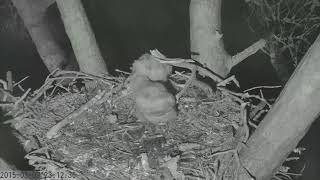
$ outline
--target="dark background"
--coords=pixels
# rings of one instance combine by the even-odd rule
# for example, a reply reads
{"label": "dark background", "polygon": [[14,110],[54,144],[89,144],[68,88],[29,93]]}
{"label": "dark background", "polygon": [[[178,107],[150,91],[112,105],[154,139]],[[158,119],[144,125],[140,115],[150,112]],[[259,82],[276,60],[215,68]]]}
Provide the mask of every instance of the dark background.
{"label": "dark background", "polygon": [[[84,3],[98,42],[103,55],[107,59],[108,66],[111,71],[117,68],[123,70],[128,71],[132,61],[144,53],[156,48],[169,57],[174,57],[189,58],[189,16],[188,11],[189,5],[189,1],[173,0],[138,0],[134,1],[130,0],[94,0],[96,1],[85,0]],[[26,76],[31,76],[22,85],[27,88],[30,87],[34,89],[39,87],[48,73],[39,56],[19,17],[12,6],[8,8],[3,8],[11,1],[7,0],[0,0],[0,78],[5,79],[5,75],[6,71],[11,70],[16,81]],[[246,21],[246,9],[243,1],[227,0],[223,0],[222,15],[222,29],[226,49],[230,54],[234,54],[249,46],[260,38],[257,34],[251,31]],[[259,52],[238,65],[232,70],[231,74],[234,74],[239,81],[243,90],[252,87],[262,85],[277,85],[281,84],[268,59],[263,53]],[[309,132],[299,145],[307,148],[303,156],[306,164],[303,180],[311,180],[320,178],[320,146],[317,140],[320,128],[320,123],[318,119],[311,128]],[[21,168],[26,168],[25,162],[23,162],[23,152],[19,147],[13,135],[12,135],[9,127],[0,126],[0,156],[15,164]],[[52,23],[52,28],[56,33],[57,39],[67,48],[69,48],[69,42],[60,34],[63,34],[63,26],[59,18],[56,6],[53,6],[48,9],[47,17]],[[303,161],[296,165],[301,168]]]}

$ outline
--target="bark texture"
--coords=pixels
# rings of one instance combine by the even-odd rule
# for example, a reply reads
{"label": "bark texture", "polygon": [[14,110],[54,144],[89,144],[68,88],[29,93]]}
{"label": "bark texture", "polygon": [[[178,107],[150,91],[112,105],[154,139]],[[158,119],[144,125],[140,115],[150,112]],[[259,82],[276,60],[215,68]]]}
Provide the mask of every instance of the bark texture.
{"label": "bark texture", "polygon": [[13,5],[16,7],[17,11],[24,23],[36,47],[39,54],[47,68],[51,72],[58,68],[63,69],[68,62],[67,56],[64,50],[60,47],[53,34],[48,23],[47,19],[45,17],[46,10],[48,6],[52,4],[55,1],[51,0],[12,0]]}
{"label": "bark texture", "polygon": [[241,52],[233,56],[228,54],[225,50],[223,40],[223,36],[221,30],[221,0],[191,0],[189,8],[190,18],[190,44],[191,48],[192,58],[200,63],[218,75],[224,78],[228,75],[232,67],[239,63],[265,46],[265,40],[260,40],[255,43]]}
{"label": "bark texture", "polygon": [[274,174],[289,154],[291,152],[306,133],[314,120],[316,119],[319,114],[320,104],[320,77],[319,73],[320,65],[320,34],[315,42],[310,48],[289,80],[279,97],[273,108],[272,108],[247,142],[247,146],[240,151],[240,158],[243,165],[257,180],[269,180]]}
{"label": "bark texture", "polygon": [[203,64],[205,66],[219,75],[225,78],[230,71],[227,66],[227,61],[230,57],[224,48],[224,44],[222,39],[221,24],[221,0],[191,0],[190,3],[189,14],[190,12],[190,40],[191,52],[193,53],[192,58]]}
{"label": "bark texture", "polygon": [[81,71],[89,74],[98,75],[103,73],[107,73],[107,68],[97,44],[94,34],[92,30],[84,9],[81,0],[56,0],[66,31],[68,35],[78,63]]}

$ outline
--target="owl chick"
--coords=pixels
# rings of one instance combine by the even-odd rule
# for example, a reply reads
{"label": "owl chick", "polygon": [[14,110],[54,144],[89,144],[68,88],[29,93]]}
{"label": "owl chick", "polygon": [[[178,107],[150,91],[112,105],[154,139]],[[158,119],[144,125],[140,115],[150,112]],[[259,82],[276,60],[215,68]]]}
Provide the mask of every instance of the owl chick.
{"label": "owl chick", "polygon": [[155,124],[159,124],[177,118],[177,113],[175,105],[176,103],[175,98],[167,89],[162,83],[168,82],[167,81],[172,69],[171,65],[160,63],[156,58],[149,54],[144,54],[137,60],[133,63],[130,87],[133,93],[133,97],[135,98],[136,107],[137,111],[136,115],[139,119],[151,122]]}
{"label": "owl chick", "polygon": [[156,82],[151,81],[143,76],[137,76],[135,79],[136,83],[135,83],[135,91],[134,96],[136,104],[137,114],[136,114],[139,119],[146,120],[155,124],[163,123],[164,122],[175,119],[177,115],[175,104],[176,104],[175,98],[166,88],[162,83]]}
{"label": "owl chick", "polygon": [[161,63],[153,56],[149,54],[143,54],[139,59],[134,62],[132,67],[132,71],[134,74],[148,77],[151,81],[167,81],[168,77],[172,70],[172,66],[167,64]]}

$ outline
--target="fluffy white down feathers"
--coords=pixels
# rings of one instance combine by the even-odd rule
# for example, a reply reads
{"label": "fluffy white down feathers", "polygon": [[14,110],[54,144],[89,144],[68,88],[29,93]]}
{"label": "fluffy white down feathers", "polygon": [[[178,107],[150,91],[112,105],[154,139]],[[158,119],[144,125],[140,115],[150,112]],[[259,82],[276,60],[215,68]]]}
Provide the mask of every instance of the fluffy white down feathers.
{"label": "fluffy white down feathers", "polygon": [[157,124],[176,119],[177,115],[176,108],[176,102],[175,98],[167,89],[162,83],[167,81],[169,75],[172,69],[170,65],[160,63],[152,56],[148,54],[145,54],[133,63],[132,71],[133,73],[132,75],[131,88],[133,91],[136,104],[137,113],[136,116],[141,120],[145,120]]}
{"label": "fluffy white down feathers", "polygon": [[134,62],[132,67],[132,71],[134,74],[148,77],[151,81],[167,81],[168,75],[171,74],[172,68],[173,67],[167,64],[161,63],[156,59],[156,58],[149,54],[143,54],[139,59]]}

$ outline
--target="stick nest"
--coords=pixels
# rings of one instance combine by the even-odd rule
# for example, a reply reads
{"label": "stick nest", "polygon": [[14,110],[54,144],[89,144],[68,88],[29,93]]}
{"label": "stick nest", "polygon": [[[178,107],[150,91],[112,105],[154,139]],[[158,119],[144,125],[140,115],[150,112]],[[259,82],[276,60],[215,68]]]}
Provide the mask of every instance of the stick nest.
{"label": "stick nest", "polygon": [[[214,91],[207,91],[196,83],[189,83],[177,102],[178,118],[160,125],[156,125],[148,122],[140,121],[135,117],[135,103],[127,87],[127,77],[96,77],[77,72],[57,72],[49,76],[41,88],[30,95],[26,93],[23,98],[18,99],[19,102],[6,107],[7,113],[14,117],[8,121],[19,133],[21,141],[28,153],[26,157],[35,169],[51,173],[63,172],[64,177],[75,177],[79,179],[198,179],[237,179],[239,173],[243,172],[237,154],[238,148],[248,137],[248,128],[244,113],[245,109],[240,98],[235,97],[230,91],[225,91],[221,88]],[[177,73],[170,76],[170,80],[177,92],[181,91],[191,75],[187,73]],[[52,138],[48,138],[48,134],[54,125],[62,121],[67,121],[66,125],[55,131]],[[68,86],[62,86],[60,82],[72,79]],[[83,88],[76,88],[79,81],[87,85]]]}

